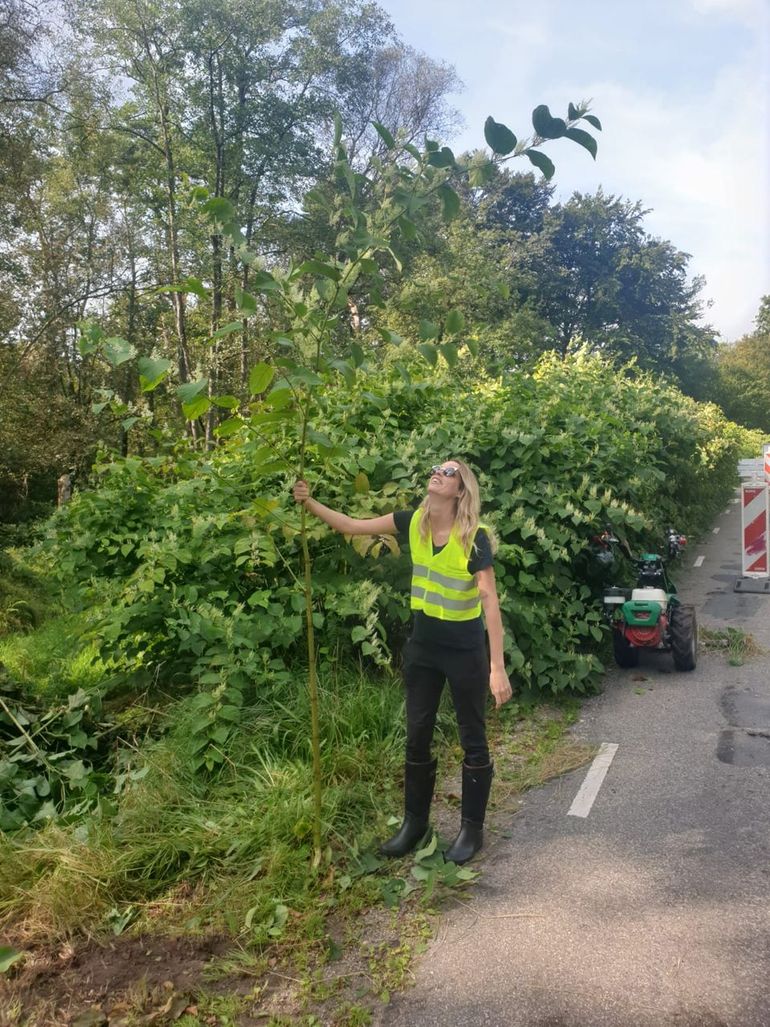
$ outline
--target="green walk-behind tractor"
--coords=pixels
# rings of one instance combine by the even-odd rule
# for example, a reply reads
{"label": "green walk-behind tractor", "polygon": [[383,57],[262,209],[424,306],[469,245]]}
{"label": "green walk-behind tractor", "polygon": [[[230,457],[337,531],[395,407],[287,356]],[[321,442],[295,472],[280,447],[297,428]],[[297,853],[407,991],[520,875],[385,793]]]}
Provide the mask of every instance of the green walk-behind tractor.
{"label": "green walk-behind tractor", "polygon": [[[681,672],[695,669],[697,659],[698,635],[696,614],[693,606],[683,604],[677,596],[676,588],[666,572],[666,558],[656,553],[643,553],[636,559],[625,544],[609,528],[592,539],[594,553],[611,565],[615,547],[621,547],[636,570],[637,579],[635,588],[611,586],[603,589],[603,607],[605,617],[612,629],[613,650],[616,663],[624,669],[638,665],[640,649],[671,653],[675,668]],[[667,559],[674,559],[687,544],[687,538],[669,527],[667,534]]]}

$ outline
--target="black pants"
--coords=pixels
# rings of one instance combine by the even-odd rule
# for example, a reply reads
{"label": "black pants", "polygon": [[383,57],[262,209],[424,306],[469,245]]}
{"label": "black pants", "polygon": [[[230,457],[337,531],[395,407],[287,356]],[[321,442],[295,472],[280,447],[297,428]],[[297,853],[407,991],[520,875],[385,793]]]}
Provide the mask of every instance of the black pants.
{"label": "black pants", "polygon": [[489,679],[489,664],[486,648],[482,645],[469,650],[430,646],[409,639],[404,653],[404,678],[406,689],[406,707],[407,725],[406,760],[415,763],[425,763],[431,760],[431,746],[439,703],[444,684],[448,681],[457,718],[460,740],[465,756],[465,763],[470,766],[487,766],[490,761],[486,735],[485,716]]}

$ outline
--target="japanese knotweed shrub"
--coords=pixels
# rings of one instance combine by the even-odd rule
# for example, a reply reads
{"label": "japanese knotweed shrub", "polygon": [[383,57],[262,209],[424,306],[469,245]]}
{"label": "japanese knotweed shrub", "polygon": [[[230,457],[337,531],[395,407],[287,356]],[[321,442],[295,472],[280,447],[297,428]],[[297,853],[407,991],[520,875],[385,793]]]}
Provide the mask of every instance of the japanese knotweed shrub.
{"label": "japanese knotweed shrub", "polygon": [[[509,666],[526,686],[554,692],[590,689],[601,667],[592,650],[603,635],[600,619],[579,560],[591,535],[609,522],[636,547],[660,545],[669,522],[685,532],[702,529],[735,485],[735,465],[748,437],[711,405],[701,405],[633,368],[622,372],[603,360],[582,354],[562,362],[548,356],[531,372],[512,372],[503,379],[459,378],[453,368],[429,373],[410,348],[400,347],[398,356],[360,367],[353,383],[331,376],[315,394],[314,423],[324,425],[307,468],[317,498],[360,517],[418,504],[432,463],[457,455],[468,459],[480,475],[485,515],[501,540],[497,563]],[[297,441],[285,418],[267,438],[246,420],[216,452],[109,460],[99,466],[94,490],[81,493],[52,521],[47,546],[64,577],[111,590],[100,631],[103,654],[125,665],[161,673],[166,682],[201,683],[226,723],[237,719],[241,698],[253,689],[291,686],[293,668],[304,656],[296,508],[290,495]],[[408,561],[393,539],[343,539],[315,521],[311,525],[316,628],[321,632],[321,664],[363,657],[383,664],[399,649],[408,619]]]}

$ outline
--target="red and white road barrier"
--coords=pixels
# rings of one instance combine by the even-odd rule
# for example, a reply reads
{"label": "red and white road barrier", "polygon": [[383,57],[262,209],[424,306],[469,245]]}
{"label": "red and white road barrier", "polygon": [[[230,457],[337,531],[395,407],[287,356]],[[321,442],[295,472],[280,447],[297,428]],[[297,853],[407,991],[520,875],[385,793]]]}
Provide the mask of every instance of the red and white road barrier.
{"label": "red and white road barrier", "polygon": [[768,494],[770,490],[766,484],[744,484],[741,487],[742,532],[742,571],[744,576],[757,578],[768,577],[770,570],[770,561],[768,557],[768,542],[770,534]]}

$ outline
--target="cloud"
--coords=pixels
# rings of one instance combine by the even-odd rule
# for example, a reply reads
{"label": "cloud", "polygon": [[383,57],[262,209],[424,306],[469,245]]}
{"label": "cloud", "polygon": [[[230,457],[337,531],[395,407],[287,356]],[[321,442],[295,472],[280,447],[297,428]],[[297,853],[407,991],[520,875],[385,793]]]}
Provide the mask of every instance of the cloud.
{"label": "cloud", "polygon": [[766,0],[689,0],[690,7],[698,15],[715,13],[720,14],[725,14],[735,19],[742,20],[749,24],[755,25],[757,22],[767,18],[767,9]]}
{"label": "cloud", "polygon": [[[734,338],[751,329],[761,295],[770,291],[770,258],[767,227],[770,222],[770,176],[768,172],[765,93],[752,62],[720,71],[711,87],[696,98],[676,99],[653,87],[642,94],[616,82],[598,81],[589,85],[592,94],[600,98],[600,114],[605,125],[596,169],[605,190],[640,201],[652,210],[644,221],[648,232],[670,240],[677,247],[692,254],[691,272],[707,277],[704,297],[715,302],[705,316],[726,338]],[[588,171],[572,163],[574,155],[558,156],[560,179],[571,182],[588,177]]]}

